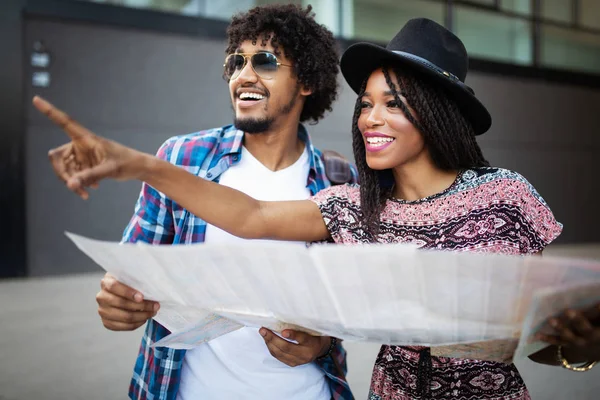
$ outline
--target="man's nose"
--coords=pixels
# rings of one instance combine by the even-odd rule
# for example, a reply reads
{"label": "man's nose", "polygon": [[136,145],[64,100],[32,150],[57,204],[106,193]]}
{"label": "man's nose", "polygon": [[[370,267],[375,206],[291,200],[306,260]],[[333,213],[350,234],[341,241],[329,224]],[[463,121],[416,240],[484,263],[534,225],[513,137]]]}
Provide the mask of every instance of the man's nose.
{"label": "man's nose", "polygon": [[240,72],[237,78],[239,82],[239,83],[250,82],[256,82],[258,81],[258,77],[251,65],[251,60],[249,59],[248,58],[246,63]]}

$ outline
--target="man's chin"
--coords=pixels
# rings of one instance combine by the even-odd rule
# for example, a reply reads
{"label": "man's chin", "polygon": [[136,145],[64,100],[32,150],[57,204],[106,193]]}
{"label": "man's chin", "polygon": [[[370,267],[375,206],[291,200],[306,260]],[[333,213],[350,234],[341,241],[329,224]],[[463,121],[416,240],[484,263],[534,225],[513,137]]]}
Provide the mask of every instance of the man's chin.
{"label": "man's chin", "polygon": [[273,122],[273,120],[269,118],[235,118],[234,125],[237,129],[242,131],[246,133],[253,134],[261,133],[269,130]]}

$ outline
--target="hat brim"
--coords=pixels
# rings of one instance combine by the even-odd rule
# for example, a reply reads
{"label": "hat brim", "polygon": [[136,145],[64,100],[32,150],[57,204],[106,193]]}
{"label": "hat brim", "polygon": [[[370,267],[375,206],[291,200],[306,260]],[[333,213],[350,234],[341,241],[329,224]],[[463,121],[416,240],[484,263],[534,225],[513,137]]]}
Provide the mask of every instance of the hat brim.
{"label": "hat brim", "polygon": [[491,126],[491,116],[486,108],[471,92],[465,84],[444,74],[442,70],[423,59],[406,54],[402,54],[388,50],[380,46],[370,43],[356,43],[348,48],[342,56],[340,66],[343,76],[352,89],[358,94],[362,84],[373,71],[383,66],[392,66],[400,68],[406,68],[424,75],[444,87],[455,101],[462,112],[471,123],[473,127],[475,135],[480,135],[488,131]]}

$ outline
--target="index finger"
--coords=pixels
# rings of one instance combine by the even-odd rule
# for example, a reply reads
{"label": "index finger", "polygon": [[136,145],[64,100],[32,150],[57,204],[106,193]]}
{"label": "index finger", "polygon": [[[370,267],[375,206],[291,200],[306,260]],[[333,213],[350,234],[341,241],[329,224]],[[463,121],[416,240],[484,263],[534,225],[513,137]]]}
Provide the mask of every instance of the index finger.
{"label": "index finger", "polygon": [[138,291],[120,282],[112,276],[107,274],[101,281],[101,288],[117,296],[132,300],[136,302],[143,302],[143,295]]}
{"label": "index finger", "polygon": [[33,99],[33,104],[37,109],[65,131],[72,140],[80,139],[94,134],[93,133],[75,121],[67,114],[39,96],[35,96]]}

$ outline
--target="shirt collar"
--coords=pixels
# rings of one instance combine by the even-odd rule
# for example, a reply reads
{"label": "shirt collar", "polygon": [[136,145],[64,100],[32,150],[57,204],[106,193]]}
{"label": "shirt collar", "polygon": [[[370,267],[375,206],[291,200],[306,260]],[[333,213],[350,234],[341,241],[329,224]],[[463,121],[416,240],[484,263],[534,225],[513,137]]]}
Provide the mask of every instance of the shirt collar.
{"label": "shirt collar", "polygon": [[[227,155],[234,155],[234,164],[238,162],[241,157],[241,152],[243,143],[244,133],[243,131],[236,129],[234,125],[230,125],[223,128],[223,137],[219,144],[218,153],[221,157]],[[298,123],[298,138],[304,142],[308,152],[310,163],[309,177],[315,178],[319,175],[322,164],[319,153],[313,145],[307,130],[302,123]]]}

